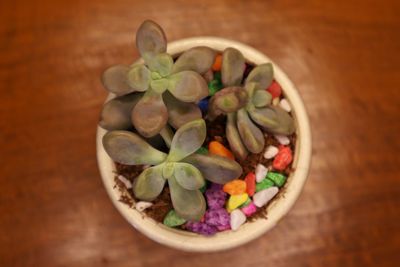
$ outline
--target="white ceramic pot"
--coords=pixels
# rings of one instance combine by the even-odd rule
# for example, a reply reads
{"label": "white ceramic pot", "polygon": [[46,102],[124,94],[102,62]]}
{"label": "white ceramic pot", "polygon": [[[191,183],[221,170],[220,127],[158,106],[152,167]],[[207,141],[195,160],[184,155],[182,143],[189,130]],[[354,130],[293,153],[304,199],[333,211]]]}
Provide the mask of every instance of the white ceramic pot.
{"label": "white ceramic pot", "polygon": [[[223,250],[236,247],[259,237],[275,226],[279,221],[291,208],[299,196],[307,177],[311,159],[311,136],[309,122],[304,105],[295,87],[283,71],[277,65],[272,62],[274,66],[274,76],[283,89],[283,93],[291,105],[296,124],[297,140],[293,165],[295,171],[289,177],[283,189],[284,196],[277,199],[267,206],[268,219],[259,219],[253,222],[244,224],[236,231],[227,231],[218,233],[212,237],[207,237],[184,231],[172,229],[161,224],[118,201],[120,194],[118,190],[114,188],[114,176],[115,166],[103,148],[102,143],[102,138],[106,131],[98,126],[97,133],[97,156],[99,168],[104,185],[112,201],[118,210],[133,227],[153,240],[157,242],[180,250],[200,252],[209,252]],[[241,43],[220,38],[210,37],[195,37],[176,41],[168,44],[168,52],[172,55],[179,54],[195,46],[207,46],[222,52],[226,47],[233,47],[241,51],[247,60],[256,64],[271,62],[269,58],[255,49]],[[110,95],[108,99],[114,97]]]}

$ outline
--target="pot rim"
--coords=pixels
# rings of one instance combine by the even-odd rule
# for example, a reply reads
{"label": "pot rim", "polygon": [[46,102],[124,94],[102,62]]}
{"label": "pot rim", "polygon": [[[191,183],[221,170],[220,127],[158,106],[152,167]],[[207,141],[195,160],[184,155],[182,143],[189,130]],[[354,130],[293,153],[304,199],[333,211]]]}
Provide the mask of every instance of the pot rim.
{"label": "pot rim", "polygon": [[[284,196],[277,199],[267,205],[268,219],[258,219],[253,222],[247,222],[236,231],[230,231],[220,232],[210,237],[206,237],[185,231],[172,229],[157,222],[125,204],[119,201],[120,193],[114,186],[115,165],[106,153],[102,145],[102,138],[107,131],[98,126],[96,139],[97,159],[101,177],[107,192],[114,205],[126,220],[136,229],[151,239],[167,246],[186,251],[201,252],[210,252],[224,250],[239,246],[259,237],[276,225],[295,203],[306,181],[311,162],[311,153],[312,141],[309,120],[304,105],[296,88],[284,72],[271,60],[261,52],[249,46],[239,42],[222,38],[205,36],[182,39],[168,43],[168,52],[173,55],[181,53],[193,47],[200,46],[207,46],[222,52],[226,47],[233,47],[241,51],[247,60],[257,65],[268,62],[273,63],[275,80],[281,85],[283,93],[292,107],[292,114],[295,118],[297,139],[293,164],[295,171],[291,173],[283,189]],[[109,94],[106,101],[115,97],[113,94]]]}

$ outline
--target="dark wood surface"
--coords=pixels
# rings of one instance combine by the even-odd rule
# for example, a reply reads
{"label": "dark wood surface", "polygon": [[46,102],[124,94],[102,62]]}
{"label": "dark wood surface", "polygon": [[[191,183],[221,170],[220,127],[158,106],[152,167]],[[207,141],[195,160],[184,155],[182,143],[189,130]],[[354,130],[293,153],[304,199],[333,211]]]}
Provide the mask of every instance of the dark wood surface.
{"label": "dark wood surface", "polygon": [[[400,46],[400,1],[395,1],[187,1],[112,1],[40,0],[36,1],[2,0],[0,6],[0,266],[213,266],[367,266],[400,266]],[[163,26],[170,40],[203,35],[219,36],[244,42],[267,54],[289,75],[300,91],[309,113],[313,136],[313,162],[308,181],[296,205],[274,230],[245,246],[226,252],[206,254],[194,254],[177,251],[157,244],[136,231],[123,219],[112,205],[102,185],[96,163],[95,138],[96,125],[106,93],[98,80],[103,69],[115,63],[129,63],[138,56],[134,44],[134,32],[145,18],[154,19]]]}

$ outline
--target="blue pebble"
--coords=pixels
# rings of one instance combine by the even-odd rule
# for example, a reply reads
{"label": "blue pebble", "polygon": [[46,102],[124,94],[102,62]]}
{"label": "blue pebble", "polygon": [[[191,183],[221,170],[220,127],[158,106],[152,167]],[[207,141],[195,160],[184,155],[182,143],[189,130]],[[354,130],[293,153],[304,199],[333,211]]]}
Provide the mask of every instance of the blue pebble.
{"label": "blue pebble", "polygon": [[198,102],[198,105],[204,115],[207,112],[208,108],[209,101],[208,98],[206,98],[202,99],[202,100]]}

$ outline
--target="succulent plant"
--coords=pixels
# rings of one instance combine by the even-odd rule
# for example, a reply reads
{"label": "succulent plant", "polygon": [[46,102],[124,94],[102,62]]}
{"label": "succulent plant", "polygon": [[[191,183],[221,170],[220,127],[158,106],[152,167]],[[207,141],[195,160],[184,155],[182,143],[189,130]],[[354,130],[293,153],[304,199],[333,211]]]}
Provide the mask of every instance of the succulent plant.
{"label": "succulent plant", "polygon": [[209,103],[208,118],[212,120],[220,114],[227,114],[226,135],[231,148],[235,155],[241,159],[246,158],[248,151],[255,153],[259,153],[263,150],[265,141],[262,130],[272,133],[288,135],[294,133],[294,122],[292,118],[286,111],[279,107],[271,105],[272,97],[270,93],[265,90],[273,82],[273,67],[271,63],[267,63],[256,66],[248,75],[243,86],[242,83],[245,66],[245,61],[243,55],[237,50],[233,48],[228,48],[223,52],[222,67],[222,81],[225,87],[219,91],[211,98]]}
{"label": "succulent plant", "polygon": [[[138,63],[130,66],[118,65],[110,67],[103,73],[102,80],[105,88],[119,97],[129,95],[128,97],[115,100],[106,104],[103,110],[100,126],[109,130],[124,130],[128,125],[128,120],[132,122],[136,130],[144,137],[150,137],[159,133],[169,122],[175,129],[192,120],[201,118],[201,112],[195,103],[209,95],[207,84],[201,75],[205,74],[213,64],[216,53],[209,47],[195,47],[186,51],[174,62],[172,56],[166,52],[167,44],[165,34],[159,25],[152,21],[146,20],[140,26],[136,35],[136,45],[144,63]],[[140,96],[131,96],[132,93]]]}
{"label": "succulent plant", "polygon": [[128,165],[135,165],[148,164],[153,166],[145,169],[135,180],[133,188],[134,195],[140,200],[151,201],[155,199],[162,191],[167,180],[168,182],[173,206],[177,214],[183,218],[189,220],[200,220],[205,213],[206,203],[203,195],[199,189],[204,185],[206,179],[215,183],[223,184],[240,176],[242,172],[241,166],[233,160],[215,155],[204,155],[195,153],[202,145],[206,137],[206,125],[204,119],[198,119],[185,124],[178,129],[172,139],[170,145],[170,152],[167,154],[152,147],[144,140],[136,134],[128,131],[117,130],[108,132],[103,138],[103,146],[110,157],[117,162]]}

